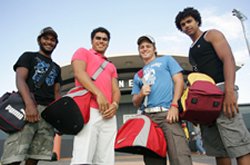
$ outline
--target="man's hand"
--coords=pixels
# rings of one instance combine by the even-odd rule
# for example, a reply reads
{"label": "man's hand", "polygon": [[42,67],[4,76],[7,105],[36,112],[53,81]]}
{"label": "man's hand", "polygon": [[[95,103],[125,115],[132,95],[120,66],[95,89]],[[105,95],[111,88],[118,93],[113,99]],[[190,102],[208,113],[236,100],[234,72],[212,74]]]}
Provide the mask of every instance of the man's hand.
{"label": "man's hand", "polygon": [[106,98],[102,93],[99,93],[97,96],[97,102],[99,106],[99,110],[102,115],[109,107],[109,103]]}
{"label": "man's hand", "polygon": [[37,106],[33,103],[31,104],[26,105],[25,112],[25,119],[29,122],[34,123],[39,121],[40,120],[40,116],[38,110],[37,111]]}
{"label": "man's hand", "polygon": [[223,104],[223,109],[224,115],[228,117],[229,119],[234,117],[237,114],[235,113],[239,113],[239,110],[237,102],[236,95],[234,91],[230,91],[232,92],[225,92],[225,96]]}
{"label": "man's hand", "polygon": [[150,85],[143,85],[141,89],[140,93],[142,96],[146,96],[150,94],[151,90]]}
{"label": "man's hand", "polygon": [[109,119],[113,117],[116,113],[118,108],[118,104],[114,102],[115,103],[110,104],[109,108],[102,113],[103,118],[105,119]]}
{"label": "man's hand", "polygon": [[179,121],[179,111],[177,107],[175,107],[171,106],[169,110],[166,118],[167,122],[171,124],[171,123],[175,123]]}

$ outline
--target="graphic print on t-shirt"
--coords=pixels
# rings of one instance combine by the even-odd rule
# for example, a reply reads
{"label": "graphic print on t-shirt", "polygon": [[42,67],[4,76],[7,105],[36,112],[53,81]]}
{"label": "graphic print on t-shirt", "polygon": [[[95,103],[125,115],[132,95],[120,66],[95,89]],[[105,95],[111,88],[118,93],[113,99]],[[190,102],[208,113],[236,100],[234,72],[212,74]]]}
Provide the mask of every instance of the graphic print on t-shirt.
{"label": "graphic print on t-shirt", "polygon": [[57,76],[57,73],[54,67],[52,66],[53,67],[51,71],[47,77],[46,77],[45,81],[48,86],[52,86],[53,85],[55,80]]}
{"label": "graphic print on t-shirt", "polygon": [[147,84],[149,85],[153,85],[155,82],[156,78],[155,74],[155,70],[153,68],[149,67],[150,68],[146,68],[144,71],[144,78]]}
{"label": "graphic print on t-shirt", "polygon": [[[35,73],[34,74],[32,77],[32,79],[34,82],[35,86],[38,86],[38,83],[43,76],[48,70],[50,66],[50,64],[45,62],[46,61],[38,60],[38,62],[36,66],[34,66]],[[54,83],[56,76],[57,78],[57,73],[55,69],[56,68],[52,68],[51,72],[48,75],[45,80],[45,82],[47,85],[48,86],[52,86]]]}
{"label": "graphic print on t-shirt", "polygon": [[144,72],[143,71],[144,78],[146,82],[148,85],[152,85],[155,84],[156,78],[156,70],[160,68],[161,68],[162,64],[161,62],[156,62],[147,67],[143,70]]}

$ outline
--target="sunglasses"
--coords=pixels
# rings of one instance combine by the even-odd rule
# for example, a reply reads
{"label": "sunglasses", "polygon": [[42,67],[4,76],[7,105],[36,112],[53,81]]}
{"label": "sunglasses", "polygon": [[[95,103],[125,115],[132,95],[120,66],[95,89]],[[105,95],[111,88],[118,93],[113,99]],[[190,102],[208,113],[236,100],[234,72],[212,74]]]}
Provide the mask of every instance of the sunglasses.
{"label": "sunglasses", "polygon": [[95,39],[98,40],[108,41],[108,38],[104,37],[96,36]]}

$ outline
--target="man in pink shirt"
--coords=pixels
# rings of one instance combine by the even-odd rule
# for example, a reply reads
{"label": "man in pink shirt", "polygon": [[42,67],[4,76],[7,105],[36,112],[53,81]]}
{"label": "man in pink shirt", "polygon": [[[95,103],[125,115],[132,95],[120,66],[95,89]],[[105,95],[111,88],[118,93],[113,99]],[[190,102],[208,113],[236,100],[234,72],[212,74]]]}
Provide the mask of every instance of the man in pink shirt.
{"label": "man in pink shirt", "polygon": [[100,27],[93,30],[91,34],[91,40],[92,48],[88,50],[84,48],[79,48],[74,54],[72,58],[72,64],[75,80],[75,86],[82,86],[91,92],[94,96],[91,102],[90,116],[90,120],[78,134],[74,137],[73,154],[71,165],[85,164],[108,165],[114,165],[114,144],[117,128],[116,118],[115,114],[118,109],[120,98],[120,92],[117,79],[118,75],[117,74],[116,67],[111,63],[108,64],[95,81],[92,80],[91,77],[103,62],[108,59],[104,55],[106,50],[108,47],[110,39],[110,34],[108,30],[102,27]]}

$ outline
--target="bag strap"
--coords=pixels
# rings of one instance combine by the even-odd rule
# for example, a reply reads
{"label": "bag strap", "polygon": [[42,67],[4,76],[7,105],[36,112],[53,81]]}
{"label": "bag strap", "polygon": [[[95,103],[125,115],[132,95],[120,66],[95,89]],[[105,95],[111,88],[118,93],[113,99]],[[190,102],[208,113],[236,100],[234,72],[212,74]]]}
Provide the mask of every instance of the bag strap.
{"label": "bag strap", "polygon": [[75,92],[69,93],[70,91],[77,90],[75,89],[82,87],[80,86],[73,88],[67,93],[69,94],[64,95],[72,98],[74,97],[86,95],[85,94],[89,91],[85,89],[84,90],[80,90]]}
{"label": "bag strap", "polygon": [[[97,78],[102,72],[105,68],[109,62],[105,60],[98,68],[95,72],[91,77],[91,78],[94,82]],[[78,94],[71,94],[69,93],[77,89],[82,88],[82,86],[77,86],[69,90],[67,96],[73,97],[77,96],[81,96],[87,93],[87,90],[86,89],[81,92],[73,92]]]}
{"label": "bag strap", "polygon": [[[146,85],[147,85],[147,83],[144,77],[143,76],[143,69],[140,69],[137,73],[139,78],[141,79],[143,84]],[[145,107],[147,107],[148,101],[148,96],[145,96],[144,101],[143,103]]]}
{"label": "bag strap", "polygon": [[45,79],[51,71],[53,67],[53,63],[51,60],[49,68],[46,72],[40,79],[38,83],[36,84],[36,88],[40,88],[42,85]]}
{"label": "bag strap", "polygon": [[105,68],[109,62],[105,60],[99,67],[92,76],[92,78],[91,76],[92,80],[96,80],[97,78],[100,74]]}

